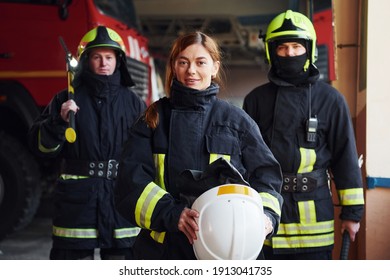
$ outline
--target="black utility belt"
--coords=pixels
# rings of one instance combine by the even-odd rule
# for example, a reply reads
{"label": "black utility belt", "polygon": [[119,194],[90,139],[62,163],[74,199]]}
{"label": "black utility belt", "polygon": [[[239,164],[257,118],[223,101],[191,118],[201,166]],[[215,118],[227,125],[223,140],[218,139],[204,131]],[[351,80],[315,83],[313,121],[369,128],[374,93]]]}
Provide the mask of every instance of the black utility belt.
{"label": "black utility belt", "polygon": [[119,162],[113,159],[106,161],[97,161],[75,160],[64,160],[62,168],[62,173],[73,175],[93,177],[96,178],[104,178],[112,180],[116,178],[118,172]]}
{"label": "black utility belt", "polygon": [[283,179],[282,192],[310,192],[319,186],[328,185],[329,181],[329,175],[326,169],[319,169],[312,172],[306,173],[293,174],[283,173]]}

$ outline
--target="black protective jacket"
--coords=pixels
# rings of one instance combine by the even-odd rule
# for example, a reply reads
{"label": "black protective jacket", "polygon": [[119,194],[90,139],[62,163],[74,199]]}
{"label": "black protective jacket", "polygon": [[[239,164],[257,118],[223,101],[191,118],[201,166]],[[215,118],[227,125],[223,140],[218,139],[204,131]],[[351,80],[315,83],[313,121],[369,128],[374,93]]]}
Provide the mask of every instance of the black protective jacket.
{"label": "black protective jacket", "polygon": [[156,129],[150,129],[142,118],[133,127],[128,143],[125,147],[120,166],[118,185],[119,211],[130,221],[143,228],[135,245],[136,250],[144,259],[195,259],[192,247],[183,233],[179,232],[177,227],[180,214],[185,206],[192,207],[181,198],[183,193],[188,193],[189,184],[183,184],[180,178],[184,170],[205,171],[212,161],[221,156],[227,159],[262,196],[266,214],[270,216],[277,230],[279,222],[281,173],[279,165],[263,141],[256,123],[242,110],[224,101],[217,99],[218,86],[212,84],[207,90],[201,91],[186,88],[174,80],[170,98],[162,98],[157,103],[159,123]]}
{"label": "black protective jacket", "polygon": [[49,157],[56,157],[64,160],[75,171],[63,170],[58,180],[54,195],[55,209],[53,224],[53,247],[67,249],[90,249],[94,248],[129,247],[132,243],[139,230],[119,215],[114,206],[114,191],[116,180],[105,177],[100,178],[84,174],[76,167],[85,163],[100,161],[105,163],[111,160],[118,160],[124,143],[128,137],[128,132],[132,124],[142,113],[145,108],[144,102],[134,93],[125,86],[121,85],[119,71],[110,76],[95,75],[89,72],[84,72],[76,84],[74,92],[74,100],[80,109],[75,116],[75,129],[77,137],[75,143],[69,143],[65,140],[64,133],[69,124],[62,120],[60,113],[61,104],[67,100],[67,91],[63,91],[56,95],[51,102],[31,128],[29,136],[31,149],[40,156]]}
{"label": "black protective jacket", "polygon": [[[284,200],[281,219],[281,224],[277,235],[265,243],[273,247],[275,253],[292,253],[325,250],[333,247],[334,241],[334,209],[327,176],[329,171],[335,184],[342,209],[340,219],[359,221],[362,216],[364,203],[361,172],[359,167],[353,128],[348,107],[342,95],[334,88],[318,79],[319,74],[317,69],[312,66],[309,79],[303,84],[296,86],[279,79],[271,69],[269,76],[270,82],[256,88],[245,97],[243,108],[258,124],[265,141],[281,165],[284,176],[284,183],[282,187],[282,193]],[[314,131],[315,141],[308,141],[307,125],[309,117],[313,121],[317,120],[319,126]]]}

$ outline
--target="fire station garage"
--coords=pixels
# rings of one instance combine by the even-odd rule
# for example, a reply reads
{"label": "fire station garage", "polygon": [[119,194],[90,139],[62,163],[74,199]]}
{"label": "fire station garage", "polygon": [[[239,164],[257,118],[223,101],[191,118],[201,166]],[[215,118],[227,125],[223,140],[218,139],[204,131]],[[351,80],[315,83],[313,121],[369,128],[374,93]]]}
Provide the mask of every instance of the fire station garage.
{"label": "fire station garage", "polygon": [[[284,0],[278,1],[256,0],[145,0],[121,1],[64,0],[60,1],[0,1],[0,81],[0,260],[48,259],[51,245],[51,216],[52,206],[51,195],[54,182],[56,165],[47,162],[39,164],[26,147],[26,133],[33,120],[56,92],[67,86],[64,47],[57,39],[62,36],[70,52],[75,53],[79,39],[89,25],[87,13],[93,8],[95,13],[103,10],[106,16],[113,16],[121,10],[124,23],[117,24],[118,32],[127,38],[125,43],[132,51],[129,61],[131,76],[142,85],[136,91],[148,105],[165,96],[164,83],[165,68],[169,50],[175,38],[189,31],[199,30],[215,38],[223,50],[223,62],[226,75],[226,86],[219,92],[219,97],[242,109],[245,96],[254,88],[267,82],[269,67],[265,58],[265,45],[261,37],[266,31],[268,23],[277,15],[289,9],[302,13],[312,20],[317,36],[317,46],[318,56],[316,65],[320,72],[320,79],[331,85],[343,94],[348,105],[352,119],[363,180],[364,196],[364,213],[356,239],[349,247],[348,260],[390,260],[390,245],[388,241],[388,231],[390,220],[390,150],[388,146],[390,131],[386,123],[390,118],[386,65],[390,65],[390,58],[384,54],[389,36],[383,36],[387,31],[383,21],[390,17],[390,2],[385,0],[370,1],[366,0]],[[335,214],[333,259],[340,259],[342,243],[339,196],[331,179],[330,188],[333,198]],[[57,66],[50,66],[49,61],[58,61]],[[36,27],[35,31],[28,31],[27,27]],[[39,45],[33,42],[38,37]],[[79,20],[71,24],[73,18]]]}

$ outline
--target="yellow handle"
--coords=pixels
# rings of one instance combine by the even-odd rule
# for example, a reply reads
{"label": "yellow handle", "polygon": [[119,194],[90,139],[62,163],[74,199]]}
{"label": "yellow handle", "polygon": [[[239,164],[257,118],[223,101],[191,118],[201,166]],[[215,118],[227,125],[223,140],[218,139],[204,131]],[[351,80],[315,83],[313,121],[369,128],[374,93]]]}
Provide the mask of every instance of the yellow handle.
{"label": "yellow handle", "polygon": [[70,127],[68,128],[67,128],[65,132],[65,136],[66,140],[70,143],[74,143],[76,140],[76,133],[74,129]]}

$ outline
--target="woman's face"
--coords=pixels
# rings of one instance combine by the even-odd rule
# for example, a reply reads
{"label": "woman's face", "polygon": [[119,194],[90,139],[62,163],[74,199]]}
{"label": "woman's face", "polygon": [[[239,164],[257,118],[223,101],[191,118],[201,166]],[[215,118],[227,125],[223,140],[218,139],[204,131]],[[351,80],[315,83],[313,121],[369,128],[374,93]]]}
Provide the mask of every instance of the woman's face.
{"label": "woman's face", "polygon": [[187,87],[199,90],[203,90],[209,87],[211,83],[212,77],[216,75],[219,69],[219,61],[213,61],[208,51],[203,45],[199,44],[194,44],[189,46],[180,53],[177,57],[175,61],[174,68],[174,73],[177,80]]}

